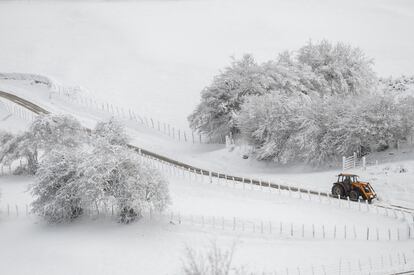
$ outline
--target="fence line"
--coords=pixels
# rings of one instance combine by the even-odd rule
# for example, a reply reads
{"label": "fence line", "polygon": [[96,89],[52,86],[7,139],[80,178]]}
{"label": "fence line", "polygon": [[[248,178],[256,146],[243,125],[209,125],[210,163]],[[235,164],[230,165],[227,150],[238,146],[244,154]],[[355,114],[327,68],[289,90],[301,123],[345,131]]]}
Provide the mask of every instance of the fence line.
{"label": "fence line", "polygon": [[[238,234],[253,234],[259,236],[271,236],[296,239],[319,240],[367,241],[404,241],[414,239],[413,233],[414,228],[413,225],[390,227],[362,226],[351,224],[321,224],[315,223],[309,224],[284,221],[266,220],[240,218],[235,216],[231,218],[222,216],[196,215],[187,215],[172,211],[171,212],[161,213],[150,210],[143,210],[140,214],[145,218],[149,220],[158,220],[166,222],[173,225],[197,227],[205,229],[229,232],[234,232]],[[83,207],[85,216],[97,218],[101,217],[115,217],[119,216],[119,210],[116,204],[109,205],[104,203],[98,206],[91,203]],[[23,205],[6,203],[0,207],[0,215],[7,217],[32,216],[31,207],[27,204]]]}
{"label": "fence line", "polygon": [[360,201],[356,202],[350,201],[349,196],[346,200],[339,197],[336,198],[326,193],[312,191],[308,189],[293,187],[285,185],[277,184],[262,180],[245,178],[240,179],[221,173],[209,171],[207,173],[190,168],[186,169],[177,165],[174,165],[168,162],[159,160],[153,157],[140,153],[141,160],[167,174],[173,176],[177,176],[193,182],[216,184],[225,185],[229,187],[236,188],[246,191],[259,191],[281,195],[285,195],[294,198],[328,204],[339,208],[352,209],[356,211],[370,213],[380,215],[405,221],[409,223],[414,223],[414,214],[405,210],[393,208],[386,206],[371,204],[366,201]]}
{"label": "fence line", "polygon": [[36,118],[37,114],[36,114],[17,104],[13,103],[13,102],[8,100],[4,100],[0,99],[0,105],[4,106],[5,110],[9,113],[11,114],[15,114],[18,118],[31,122]]}
{"label": "fence line", "polygon": [[[334,198],[331,196],[322,195],[322,193],[313,194],[310,190],[299,188],[281,188],[283,185],[278,185],[279,188],[275,188],[269,183],[265,185],[266,182],[261,180],[254,180],[260,184],[254,184],[252,179],[244,179],[240,182],[229,176],[223,173],[210,172],[206,175],[202,173],[198,173],[191,169],[185,169],[167,162],[156,159],[144,154],[140,153],[140,160],[168,175],[182,178],[191,182],[206,183],[220,185],[224,185],[231,188],[246,191],[261,192],[291,197],[292,198],[315,202],[323,204],[328,204],[341,209],[349,209],[355,211],[380,215],[414,224],[414,215],[401,209],[394,209],[379,205],[374,204],[370,204],[366,201],[364,202],[353,202],[348,199],[344,200],[340,198]],[[12,175],[23,168],[27,167],[27,160],[23,158],[13,162],[9,165],[0,165],[0,175]],[[213,173],[217,173],[217,177],[212,177]]]}
{"label": "fence line", "polygon": [[50,97],[57,95],[64,100],[68,100],[72,103],[88,108],[92,108],[93,110],[103,112],[119,118],[128,120],[150,129],[157,131],[177,141],[182,142],[195,144],[196,143],[204,144],[215,143],[223,143],[224,145],[225,140],[224,136],[219,138],[206,137],[198,133],[193,132],[188,132],[178,127],[154,118],[140,115],[131,108],[126,109],[104,101],[98,101],[79,93],[79,90],[58,85],[53,85]]}
{"label": "fence line", "polygon": [[[265,221],[254,221],[235,217],[231,218],[197,215],[183,215],[177,212],[160,213],[148,211],[144,213],[143,218],[148,221],[154,220],[164,222],[174,226],[195,226],[200,228],[224,232],[233,232],[239,234],[252,234],[266,238],[270,236],[295,239],[316,240],[359,241],[405,241],[414,239],[412,235],[409,237],[408,228],[405,232],[401,227],[391,228],[382,228],[378,230],[373,230],[372,227],[357,227],[343,224],[342,228],[349,228],[349,231],[340,231],[340,226],[331,225],[301,224],[296,224],[287,222]],[[400,252],[392,254],[381,255],[376,257],[368,257],[361,259],[339,259],[338,264],[324,265],[301,265],[274,270],[270,272],[262,272],[262,274],[338,274],[393,274],[399,272],[409,271],[414,269],[414,250],[412,251]],[[21,217],[32,216],[29,205],[15,205],[7,204],[0,207],[0,215],[6,217]],[[88,209],[83,214],[95,218],[115,217],[120,212],[112,206],[105,205],[105,208]],[[373,235],[365,235],[372,230]]]}
{"label": "fence line", "polygon": [[414,251],[402,251],[392,254],[383,254],[375,257],[369,256],[368,257],[351,259],[352,258],[343,259],[341,258],[336,264],[326,265],[305,265],[307,266],[300,265],[293,267],[279,269],[269,272],[264,272],[264,274],[293,275],[291,274],[298,275],[310,274],[314,275],[318,274],[327,275],[333,274],[348,275],[362,274],[379,275],[399,274],[401,272],[408,272],[406,274],[414,274]]}

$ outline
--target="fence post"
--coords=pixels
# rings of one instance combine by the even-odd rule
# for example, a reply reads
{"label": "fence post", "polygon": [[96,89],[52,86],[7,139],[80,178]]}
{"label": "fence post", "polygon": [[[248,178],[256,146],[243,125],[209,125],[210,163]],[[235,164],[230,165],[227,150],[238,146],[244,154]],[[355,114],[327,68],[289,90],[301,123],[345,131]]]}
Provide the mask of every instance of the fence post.
{"label": "fence post", "polygon": [[366,157],[364,157],[366,156],[362,157],[362,164],[364,171],[366,168]]}
{"label": "fence post", "polygon": [[346,158],[344,155],[342,158],[342,170],[345,171],[345,166]]}
{"label": "fence post", "polygon": [[353,157],[353,167],[356,168],[357,155],[356,152],[354,152]]}

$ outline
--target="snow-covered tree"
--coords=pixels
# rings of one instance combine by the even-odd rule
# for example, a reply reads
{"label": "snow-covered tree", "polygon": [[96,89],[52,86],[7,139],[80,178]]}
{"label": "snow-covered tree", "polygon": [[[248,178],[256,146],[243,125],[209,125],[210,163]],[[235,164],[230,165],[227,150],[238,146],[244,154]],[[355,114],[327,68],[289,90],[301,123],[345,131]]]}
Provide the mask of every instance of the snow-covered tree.
{"label": "snow-covered tree", "polygon": [[14,135],[11,133],[6,131],[0,130],[0,144],[4,145],[5,144],[10,140],[12,139]]}
{"label": "snow-covered tree", "polygon": [[[412,106],[404,104],[398,104],[392,96],[372,96],[362,100],[359,110],[360,118],[358,127],[361,134],[369,143],[373,150],[382,150],[387,148],[406,138],[412,128],[412,121],[406,118],[413,118],[413,110]],[[413,104],[413,98],[406,100]]]}
{"label": "snow-covered tree", "polygon": [[377,80],[372,67],[373,62],[365,56],[362,50],[358,48],[354,48],[349,45],[342,43],[333,44],[325,40],[318,43],[307,42],[308,44],[299,49],[297,58],[298,62],[310,66],[315,74],[322,76],[326,82],[326,87],[331,95],[339,94],[346,95],[353,95],[365,93],[371,91],[376,85]]}
{"label": "snow-covered tree", "polygon": [[91,139],[89,144],[73,148],[65,147],[49,151],[42,160],[36,175],[36,183],[30,188],[35,198],[33,205],[34,212],[45,217],[48,221],[56,223],[70,221],[78,217],[87,209],[96,209],[104,205],[116,205],[120,212],[119,220],[123,223],[128,223],[141,217],[141,211],[150,209],[162,211],[169,202],[169,194],[167,182],[158,171],[141,162],[138,155],[133,151],[124,146],[111,144],[105,139]]}
{"label": "snow-covered tree", "polygon": [[96,144],[94,150],[88,157],[83,164],[84,170],[84,175],[82,181],[82,185],[90,184],[98,187],[96,197],[106,201],[115,203],[118,207],[120,211],[120,222],[124,223],[128,223],[140,217],[143,210],[153,209],[162,212],[169,202],[169,197],[168,186],[166,181],[157,170],[141,162],[136,152],[122,146],[116,145],[111,145],[103,141],[99,144]]}
{"label": "snow-covered tree", "polygon": [[93,131],[93,135],[97,138],[103,138],[107,140],[110,144],[115,145],[125,145],[128,143],[129,139],[126,133],[125,128],[119,121],[115,120],[115,118],[111,118],[111,119],[105,122],[98,122],[95,127]]}
{"label": "snow-covered tree", "polygon": [[236,119],[242,104],[246,96],[253,95],[261,95],[269,92],[269,81],[263,71],[261,66],[257,64],[251,55],[246,55],[240,60],[234,60],[224,71],[214,78],[213,82],[201,92],[201,102],[196,108],[194,112],[188,118],[192,129],[205,134],[213,138],[225,136],[231,133],[235,135],[238,131]]}
{"label": "snow-covered tree", "polygon": [[71,149],[70,150],[61,148],[58,150],[51,150],[40,163],[35,182],[31,187],[31,192],[35,199],[32,204],[34,212],[43,217],[48,221],[54,223],[68,222],[80,216],[83,212],[83,199],[88,190],[81,190],[79,182],[81,177],[81,173],[80,169],[83,156],[80,151]]}
{"label": "snow-covered tree", "polygon": [[355,96],[314,97],[309,100],[305,100],[295,97],[278,94],[270,94],[259,97],[251,97],[244,103],[239,119],[239,125],[244,137],[253,147],[254,156],[258,159],[272,161],[284,164],[299,161],[317,165],[321,165],[337,161],[344,155],[350,155],[354,152],[365,152],[383,150],[404,140],[414,131],[414,97],[407,97],[401,102],[390,96],[371,95]]}
{"label": "snow-covered tree", "polygon": [[314,73],[309,65],[298,62],[296,60],[292,54],[288,52],[284,52],[275,60],[269,61],[261,65],[263,68],[262,70],[269,82],[269,89],[273,92],[289,95],[304,96],[302,95],[314,96],[326,94],[327,91],[324,78],[320,75]]}
{"label": "snow-covered tree", "polygon": [[27,131],[17,135],[7,141],[0,149],[0,162],[6,163],[10,163],[15,160],[22,158],[26,159],[28,166],[28,172],[31,174],[35,174],[38,168],[39,154],[46,154],[50,151],[58,147],[74,148],[84,141],[86,137],[86,132],[85,130],[76,119],[66,115],[39,115],[32,123]]}
{"label": "snow-covered tree", "polygon": [[303,123],[302,105],[306,104],[306,100],[295,96],[288,96],[283,94],[274,93],[262,96],[255,96],[249,97],[243,105],[239,118],[238,124],[241,130],[242,136],[248,140],[250,144],[254,146],[254,153],[257,159],[273,161],[281,163],[289,163],[295,156],[295,152],[299,151],[304,144],[297,139],[296,133],[301,130]]}

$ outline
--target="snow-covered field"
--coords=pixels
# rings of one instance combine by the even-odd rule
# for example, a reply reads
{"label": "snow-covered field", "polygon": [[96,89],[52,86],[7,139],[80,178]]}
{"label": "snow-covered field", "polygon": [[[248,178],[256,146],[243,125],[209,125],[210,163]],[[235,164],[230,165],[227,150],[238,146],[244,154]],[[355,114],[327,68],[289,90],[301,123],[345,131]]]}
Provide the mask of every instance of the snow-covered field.
{"label": "snow-covered field", "polygon": [[331,1],[327,0],[295,0],[291,1],[275,0],[188,0],[181,1],[0,1],[0,72],[27,72],[50,76],[68,85],[81,85],[107,101],[138,110],[147,115],[186,128],[186,118],[199,100],[200,92],[224,66],[229,64],[231,56],[239,57],[245,53],[252,53],[260,61],[266,61],[275,57],[283,50],[296,50],[310,40],[344,41],[360,47],[376,61],[375,70],[382,76],[414,75],[414,45],[409,30],[414,24],[414,5],[412,1],[402,0]]}
{"label": "snow-covered field", "polygon": [[[3,195],[0,222],[0,241],[2,245],[0,267],[7,274],[125,274],[138,273],[144,270],[146,274],[180,274],[180,267],[186,245],[203,250],[208,246],[210,241],[216,241],[220,246],[229,247],[236,241],[235,263],[257,271],[283,271],[287,268],[296,272],[298,265],[306,275],[311,266],[322,271],[321,265],[330,272],[336,272],[341,258],[344,274],[350,262],[352,270],[358,270],[357,259],[362,257],[367,261],[379,261],[382,255],[388,263],[391,254],[397,267],[397,254],[402,253],[411,258],[412,241],[388,241],[320,240],[293,238],[286,234],[281,236],[256,233],[228,230],[223,232],[218,224],[215,229],[187,224],[172,224],[163,219],[144,220],[129,226],[121,225],[112,220],[86,218],[73,224],[53,226],[45,224],[34,216],[26,216],[24,206],[30,202],[31,196],[27,192],[27,186],[32,182],[32,178],[11,176],[0,178],[0,187]],[[328,226],[347,224],[350,226],[363,224],[382,228],[400,223],[392,218],[378,216],[374,213],[369,214],[322,204],[303,201],[275,194],[269,195],[261,192],[253,193],[222,186],[190,182],[177,178],[172,178],[170,185],[173,203],[170,210],[183,215],[212,215],[228,217],[241,217],[247,219],[298,221],[308,224],[324,222]],[[11,207],[11,215],[7,216],[5,207],[8,203]],[[17,218],[14,209],[15,205],[21,208]],[[369,266],[364,262],[363,269],[368,270]],[[279,230],[275,222],[275,231]]]}

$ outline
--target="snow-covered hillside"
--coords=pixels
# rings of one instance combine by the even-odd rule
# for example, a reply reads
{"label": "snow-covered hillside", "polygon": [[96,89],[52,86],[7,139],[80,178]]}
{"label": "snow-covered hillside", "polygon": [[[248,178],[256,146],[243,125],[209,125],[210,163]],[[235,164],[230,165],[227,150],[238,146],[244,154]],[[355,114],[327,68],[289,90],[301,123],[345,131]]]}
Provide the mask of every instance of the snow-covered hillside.
{"label": "snow-covered hillside", "polygon": [[179,1],[0,1],[0,35],[3,42],[0,46],[0,72],[27,72],[48,75],[70,85],[81,85],[101,97],[129,108],[137,109],[155,118],[169,122],[182,128],[187,127],[186,118],[199,100],[199,93],[224,66],[228,65],[232,55],[239,57],[244,53],[252,53],[260,62],[275,58],[280,51],[297,49],[310,39],[319,40],[343,41],[362,48],[367,55],[375,60],[375,68],[381,76],[413,74],[414,46],[408,28],[414,24],[414,9],[412,1],[396,0],[341,1],[313,0],[276,1],[270,0],[210,0],[194,1]]}
{"label": "snow-covered hillside", "polygon": [[[243,150],[238,147],[231,152],[222,145],[212,144],[202,144],[179,141],[147,127],[126,117],[120,117],[126,124],[133,144],[154,152],[188,164],[226,174],[269,180],[275,183],[305,188],[329,193],[332,185],[341,169],[339,164],[320,170],[301,165],[280,167],[275,164],[270,164],[242,158]],[[367,170],[358,169],[353,171],[361,176],[362,180],[370,181],[379,194],[382,203],[390,203],[412,208],[414,207],[414,200],[411,194],[414,190],[413,178],[414,172],[414,154],[412,146],[398,150],[389,151],[369,155],[367,159],[369,164]],[[91,127],[98,121],[109,118],[112,114],[85,106],[72,99],[78,95],[73,93],[68,97],[59,95],[47,85],[34,82],[29,75],[27,80],[4,79],[0,81],[0,90],[11,92],[35,103],[54,113],[61,114],[70,114],[76,117],[86,126]],[[12,121],[20,118],[12,116],[5,121]],[[402,168],[406,169],[403,173],[399,173]],[[26,78],[22,74],[20,78]]]}
{"label": "snow-covered hillside", "polygon": [[[249,187],[245,190],[224,181],[209,184],[207,180],[176,172],[166,174],[170,180],[172,204],[163,218],[154,220],[145,219],[135,225],[123,227],[105,219],[91,220],[87,216],[84,220],[68,226],[48,227],[37,218],[26,214],[26,207],[31,201],[31,196],[26,191],[33,178],[3,176],[0,181],[2,222],[0,238],[7,250],[1,250],[0,257],[14,263],[23,257],[26,261],[24,265],[8,266],[6,270],[14,274],[27,274],[29,268],[43,273],[88,274],[97,270],[102,274],[128,274],[145,270],[150,274],[175,274],[180,272],[180,262],[186,245],[199,248],[205,247],[210,240],[215,240],[224,247],[236,242],[235,264],[257,271],[276,272],[291,272],[301,270],[301,274],[310,274],[316,270],[320,272],[354,274],[360,270],[377,274],[386,274],[390,270],[402,268],[403,254],[408,262],[404,268],[410,268],[412,240],[396,241],[409,235],[407,224],[411,223],[410,216],[378,208],[367,208],[352,204],[350,210],[347,202],[314,198],[309,199],[306,195],[301,198],[286,191],[281,193]],[[301,172],[297,170],[278,171],[259,163],[241,159],[237,152],[230,153],[216,145],[196,144],[179,142],[151,129],[124,118],[126,124],[135,144],[190,163],[252,177],[270,178],[274,181],[328,191],[337,171]],[[84,107],[66,97],[51,92],[50,86],[28,80],[1,80],[0,90],[13,93],[31,101],[53,112],[72,114],[81,120],[84,125],[91,127],[95,122],[110,117],[107,113]],[[412,161],[403,161],[408,173],[399,173],[401,164],[392,162],[371,167],[366,171],[356,171],[372,181],[380,196],[393,203],[412,205],[412,200],[409,195],[412,191]],[[28,126],[18,117],[19,111],[11,114],[2,108],[11,129],[20,130]],[[357,260],[368,256],[368,262],[359,264]],[[366,241],[367,228],[371,229],[370,241]],[[239,222],[233,228],[231,222],[234,218]],[[317,239],[311,237],[313,229]],[[166,173],[170,169],[160,169]],[[53,264],[49,261],[52,254]],[[383,241],[374,241],[377,237]],[[122,252],[123,258],[117,257]],[[387,240],[391,236],[392,241]]]}

